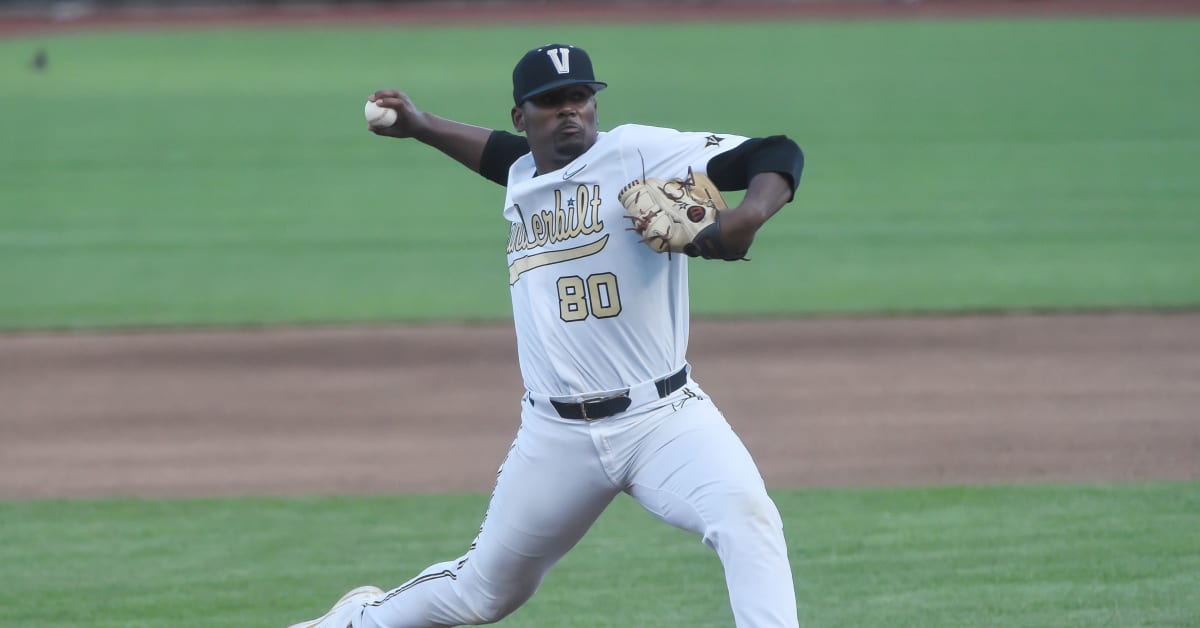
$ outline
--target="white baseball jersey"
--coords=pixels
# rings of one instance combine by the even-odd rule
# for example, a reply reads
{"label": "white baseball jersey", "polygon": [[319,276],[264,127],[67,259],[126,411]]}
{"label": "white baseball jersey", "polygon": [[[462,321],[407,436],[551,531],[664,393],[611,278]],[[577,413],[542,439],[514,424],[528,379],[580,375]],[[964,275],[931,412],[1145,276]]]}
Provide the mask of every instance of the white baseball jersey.
{"label": "white baseball jersey", "polygon": [[510,167],[504,214],[511,224],[507,254],[520,366],[527,390],[551,397],[585,396],[611,392],[674,373],[684,365],[689,331],[689,306],[686,255],[655,253],[640,240],[617,197],[623,187],[637,178],[685,178],[689,169],[706,174],[709,159],[746,141],[744,137],[626,124],[599,134],[595,145],[563,168],[537,176],[531,153],[520,158]]}
{"label": "white baseball jersey", "polygon": [[[354,628],[426,628],[497,623],[533,596],[548,571],[575,546],[615,497],[624,491],[662,522],[696,534],[721,559],[737,628],[797,628],[798,615],[782,519],[749,452],[704,390],[691,378],[666,394],[652,383],[684,367],[688,331],[687,256],[659,254],[640,242],[616,196],[634,179],[686,177],[688,169],[706,174],[711,158],[745,142],[746,138],[628,125],[601,134],[592,148],[562,169],[536,176],[532,157],[526,153],[509,167],[505,217],[511,221],[508,261],[521,370],[529,392],[520,400],[521,426],[503,462],[479,533],[463,557],[434,564],[366,606],[349,609]],[[594,397],[628,389],[626,410],[595,417],[565,415],[554,397]]]}

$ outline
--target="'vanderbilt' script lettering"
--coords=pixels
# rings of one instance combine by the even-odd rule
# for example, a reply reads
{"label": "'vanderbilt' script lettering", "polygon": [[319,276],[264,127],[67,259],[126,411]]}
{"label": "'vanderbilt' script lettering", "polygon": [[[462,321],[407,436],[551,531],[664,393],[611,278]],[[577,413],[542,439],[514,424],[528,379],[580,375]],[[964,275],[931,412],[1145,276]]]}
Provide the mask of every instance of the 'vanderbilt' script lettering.
{"label": "'vanderbilt' script lettering", "polygon": [[540,248],[548,244],[561,242],[584,235],[600,232],[605,225],[598,215],[601,203],[599,186],[578,185],[573,198],[564,198],[562,191],[556,189],[554,193],[554,209],[535,212],[530,218],[528,229],[524,223],[512,223],[507,249],[509,253]]}

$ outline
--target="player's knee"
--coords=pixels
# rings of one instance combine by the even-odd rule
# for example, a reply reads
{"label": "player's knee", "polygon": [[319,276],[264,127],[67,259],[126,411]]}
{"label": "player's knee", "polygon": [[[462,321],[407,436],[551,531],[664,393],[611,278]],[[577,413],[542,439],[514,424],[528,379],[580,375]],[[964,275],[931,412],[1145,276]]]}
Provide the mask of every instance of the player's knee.
{"label": "player's knee", "polygon": [[720,515],[710,522],[705,533],[705,538],[716,542],[720,539],[730,540],[746,537],[764,537],[773,538],[782,534],[782,519],[776,506],[766,493],[757,491],[731,495],[725,508],[721,510]]}
{"label": "player's knee", "polygon": [[518,587],[514,585],[506,587],[502,590],[479,596],[469,602],[469,606],[473,615],[473,624],[488,624],[498,622],[512,613],[531,597],[537,585],[530,587]]}
{"label": "player's knee", "polygon": [[524,600],[515,603],[506,599],[495,599],[483,603],[472,605],[473,624],[489,624],[497,622],[503,619],[516,610]]}

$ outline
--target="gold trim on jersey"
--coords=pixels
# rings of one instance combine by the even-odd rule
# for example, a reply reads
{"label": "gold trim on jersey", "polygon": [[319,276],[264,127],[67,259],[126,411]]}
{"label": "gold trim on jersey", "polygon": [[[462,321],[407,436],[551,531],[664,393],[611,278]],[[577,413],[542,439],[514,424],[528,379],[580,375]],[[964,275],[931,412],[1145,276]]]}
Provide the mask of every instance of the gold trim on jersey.
{"label": "gold trim on jersey", "polygon": [[[545,246],[600,232],[605,228],[600,216],[601,197],[600,186],[580,184],[575,189],[574,197],[565,198],[561,189],[554,189],[554,209],[535,212],[530,216],[527,226],[524,213],[518,203],[513,206],[521,221],[511,223],[506,253],[535,250]],[[533,254],[514,260],[509,267],[510,286],[515,284],[522,274],[539,267],[572,260],[596,254],[603,249],[608,239],[607,235],[592,243],[570,248]]]}
{"label": "gold trim on jersey", "polygon": [[510,286],[515,284],[523,273],[544,266],[578,259],[599,253],[605,246],[610,236],[604,234],[602,238],[587,244],[571,248],[539,253],[515,259],[509,267]]}

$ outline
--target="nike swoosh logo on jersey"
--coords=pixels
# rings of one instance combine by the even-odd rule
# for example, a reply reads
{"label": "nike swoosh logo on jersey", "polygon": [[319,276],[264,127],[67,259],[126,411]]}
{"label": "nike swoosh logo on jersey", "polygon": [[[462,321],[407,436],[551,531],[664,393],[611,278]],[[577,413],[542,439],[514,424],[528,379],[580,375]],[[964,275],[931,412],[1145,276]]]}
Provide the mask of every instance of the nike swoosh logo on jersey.
{"label": "nike swoosh logo on jersey", "polygon": [[586,168],[587,164],[585,164],[578,167],[577,169],[564,172],[563,177],[562,175],[563,180],[567,180],[571,178],[577,174],[585,168]]}

